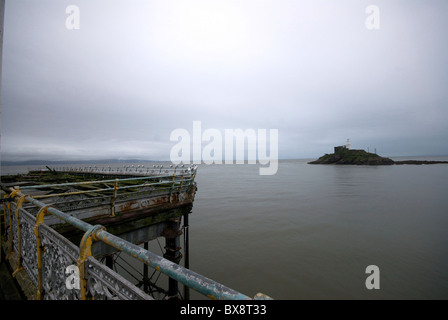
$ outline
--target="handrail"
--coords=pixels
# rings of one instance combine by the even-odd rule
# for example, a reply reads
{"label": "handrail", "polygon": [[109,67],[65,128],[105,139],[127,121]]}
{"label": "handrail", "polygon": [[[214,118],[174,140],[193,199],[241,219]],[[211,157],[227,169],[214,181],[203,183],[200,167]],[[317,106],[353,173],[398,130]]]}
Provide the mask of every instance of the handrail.
{"label": "handrail", "polygon": [[[93,226],[90,224],[67,214],[40,201],[22,193],[17,186],[16,188],[10,188],[11,192],[10,197],[18,197],[24,201],[29,202],[44,210],[46,214],[52,214],[66,222],[85,232],[80,250],[80,258],[77,264],[81,263],[82,267],[87,256],[91,254],[90,246],[93,241],[101,241],[135,258],[158,271],[212,299],[235,300],[250,300],[251,298],[212,280],[172,262],[138,246],[107,232],[104,227],[99,225]],[[259,293],[253,299],[272,299],[263,294]],[[81,293],[81,297],[85,300],[85,288]],[[85,283],[85,278],[80,281]],[[85,274],[82,270],[80,274]]]}
{"label": "handrail", "polygon": [[164,172],[167,173],[171,171],[175,174],[179,171],[182,173],[193,172],[197,169],[197,165],[190,165],[189,167],[185,167],[185,165],[170,165],[166,167],[163,165],[155,165],[151,168],[143,165],[116,167],[106,166],[72,167],[74,166],[66,167],[61,167],[53,169],[47,167],[48,171],[61,172],[74,172],[83,173],[104,174],[108,174],[112,173],[119,174],[133,174],[131,175],[147,173],[150,171],[155,174]]}

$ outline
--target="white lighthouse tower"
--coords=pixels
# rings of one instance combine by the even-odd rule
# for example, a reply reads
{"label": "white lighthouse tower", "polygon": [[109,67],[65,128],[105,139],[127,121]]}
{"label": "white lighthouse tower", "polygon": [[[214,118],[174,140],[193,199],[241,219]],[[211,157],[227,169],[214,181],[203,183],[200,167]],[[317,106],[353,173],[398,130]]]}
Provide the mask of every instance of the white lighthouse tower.
{"label": "white lighthouse tower", "polygon": [[347,139],[346,146],[345,144],[346,149],[350,149],[351,147],[351,145],[349,139]]}

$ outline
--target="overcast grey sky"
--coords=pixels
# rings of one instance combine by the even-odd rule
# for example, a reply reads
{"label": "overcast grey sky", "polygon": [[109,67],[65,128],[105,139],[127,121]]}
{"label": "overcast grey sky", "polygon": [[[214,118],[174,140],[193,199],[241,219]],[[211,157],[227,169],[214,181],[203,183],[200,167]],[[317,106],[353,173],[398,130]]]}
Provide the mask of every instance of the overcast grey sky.
{"label": "overcast grey sky", "polygon": [[[315,158],[350,139],[353,148],[376,149],[383,156],[448,155],[448,18],[448,0],[392,0],[205,0],[201,1],[147,0],[6,0],[3,53],[1,129],[1,160],[131,158],[169,160],[170,149],[176,144],[170,140],[170,133],[179,127],[192,132],[193,120],[201,121],[203,129],[279,129],[279,158]],[[365,11],[370,4],[379,8],[379,29],[368,29],[365,21],[373,16]],[[70,4],[79,7],[79,29],[68,29],[66,23],[73,15],[65,11]]]}

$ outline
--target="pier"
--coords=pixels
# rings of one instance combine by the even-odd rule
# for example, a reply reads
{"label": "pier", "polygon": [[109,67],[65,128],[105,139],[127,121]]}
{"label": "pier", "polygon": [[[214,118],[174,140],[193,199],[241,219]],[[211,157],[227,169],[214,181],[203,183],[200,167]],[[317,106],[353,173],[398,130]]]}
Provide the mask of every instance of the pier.
{"label": "pier", "polygon": [[[270,299],[266,295],[259,293],[252,297],[238,292],[189,269],[189,250],[188,217],[191,212],[197,187],[195,180],[197,167],[171,166],[167,168],[156,166],[149,168],[139,166],[122,168],[100,167],[83,167],[49,168],[31,171],[24,175],[1,176],[2,206],[0,224],[2,263],[2,274],[12,271],[10,280],[3,277],[6,283],[18,285],[25,299],[70,300],[108,299],[119,300],[166,300],[171,299],[188,300],[192,289],[211,299],[237,300],[258,299]],[[135,269],[136,262],[140,264],[141,278],[131,282],[113,269],[116,262]],[[158,255],[148,250],[148,242],[164,237],[165,244],[163,256]],[[168,279],[165,286],[159,282],[160,274]],[[180,265],[182,258],[184,265]]]}

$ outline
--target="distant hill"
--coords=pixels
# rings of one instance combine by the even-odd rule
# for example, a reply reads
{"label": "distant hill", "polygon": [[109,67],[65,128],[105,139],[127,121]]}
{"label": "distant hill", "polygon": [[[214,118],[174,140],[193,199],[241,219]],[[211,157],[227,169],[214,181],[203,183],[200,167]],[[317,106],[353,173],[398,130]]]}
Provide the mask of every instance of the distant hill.
{"label": "distant hill", "polygon": [[9,166],[32,165],[49,165],[54,166],[68,164],[97,164],[101,163],[101,164],[124,163],[130,163],[153,162],[164,162],[162,161],[131,159],[121,160],[123,159],[104,159],[100,160],[62,160],[58,161],[50,160],[38,160],[16,161],[1,161],[1,166]]}

